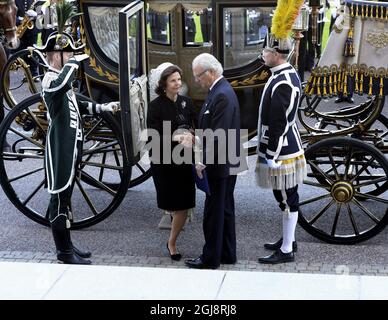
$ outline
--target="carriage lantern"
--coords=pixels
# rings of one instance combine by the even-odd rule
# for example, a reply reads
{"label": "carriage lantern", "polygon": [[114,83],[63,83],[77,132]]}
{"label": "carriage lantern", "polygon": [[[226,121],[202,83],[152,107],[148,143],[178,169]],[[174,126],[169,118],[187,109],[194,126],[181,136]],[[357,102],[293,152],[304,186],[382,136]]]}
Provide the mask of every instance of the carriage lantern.
{"label": "carriage lantern", "polygon": [[312,17],[312,44],[316,44],[317,42],[317,28],[318,12],[320,8],[325,6],[325,0],[309,0],[309,5],[312,9],[311,15]]}
{"label": "carriage lantern", "polygon": [[294,66],[297,71],[298,68],[298,63],[299,49],[300,39],[304,37],[303,36],[302,32],[306,31],[308,30],[309,20],[309,8],[307,5],[303,5],[300,10],[298,16],[295,21],[292,27],[294,34],[293,36],[295,40],[295,64]]}

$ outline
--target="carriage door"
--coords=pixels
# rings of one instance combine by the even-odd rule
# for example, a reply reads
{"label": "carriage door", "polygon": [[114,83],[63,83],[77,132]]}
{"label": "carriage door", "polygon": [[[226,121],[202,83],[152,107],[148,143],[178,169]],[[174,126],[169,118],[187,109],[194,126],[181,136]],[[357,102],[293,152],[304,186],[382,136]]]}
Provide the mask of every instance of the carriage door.
{"label": "carriage door", "polygon": [[146,55],[144,2],[140,1],[134,1],[120,11],[119,16],[119,60],[120,98],[122,129],[125,148],[125,153],[130,166],[137,163],[145,152],[145,138],[141,139],[141,134],[145,132],[146,126],[147,104],[147,98]]}

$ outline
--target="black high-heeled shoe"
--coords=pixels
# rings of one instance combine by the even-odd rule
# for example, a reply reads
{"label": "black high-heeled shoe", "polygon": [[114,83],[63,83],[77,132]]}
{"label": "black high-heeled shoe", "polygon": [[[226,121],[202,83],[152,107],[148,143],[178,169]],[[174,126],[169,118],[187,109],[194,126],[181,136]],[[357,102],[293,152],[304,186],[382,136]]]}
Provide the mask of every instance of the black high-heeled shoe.
{"label": "black high-heeled shoe", "polygon": [[168,244],[168,241],[167,244],[167,249],[170,255],[170,258],[175,261],[179,261],[182,257],[183,256],[179,253],[173,254],[171,254]]}

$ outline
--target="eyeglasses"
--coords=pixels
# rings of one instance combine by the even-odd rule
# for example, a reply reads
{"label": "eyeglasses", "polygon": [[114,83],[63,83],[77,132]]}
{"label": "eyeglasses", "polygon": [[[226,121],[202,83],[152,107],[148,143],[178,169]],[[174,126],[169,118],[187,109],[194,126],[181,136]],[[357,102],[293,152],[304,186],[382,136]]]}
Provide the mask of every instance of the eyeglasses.
{"label": "eyeglasses", "polygon": [[196,75],[194,75],[194,77],[195,79],[199,79],[208,71],[210,70],[207,70],[209,69],[205,70],[202,72]]}

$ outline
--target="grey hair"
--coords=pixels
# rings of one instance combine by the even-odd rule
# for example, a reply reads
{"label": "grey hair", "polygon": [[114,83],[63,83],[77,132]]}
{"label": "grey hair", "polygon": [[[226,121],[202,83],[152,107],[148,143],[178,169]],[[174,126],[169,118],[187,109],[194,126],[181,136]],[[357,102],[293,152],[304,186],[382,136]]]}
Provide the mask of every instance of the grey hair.
{"label": "grey hair", "polygon": [[219,77],[223,74],[223,68],[220,62],[212,55],[208,53],[204,53],[199,55],[193,60],[192,65],[193,68],[199,66],[200,66],[205,70],[214,70]]}
{"label": "grey hair", "polygon": [[282,59],[287,61],[290,54],[286,53],[278,53]]}

